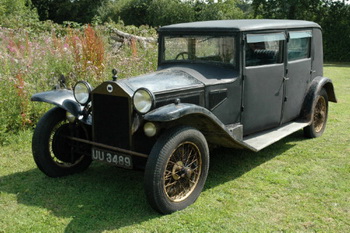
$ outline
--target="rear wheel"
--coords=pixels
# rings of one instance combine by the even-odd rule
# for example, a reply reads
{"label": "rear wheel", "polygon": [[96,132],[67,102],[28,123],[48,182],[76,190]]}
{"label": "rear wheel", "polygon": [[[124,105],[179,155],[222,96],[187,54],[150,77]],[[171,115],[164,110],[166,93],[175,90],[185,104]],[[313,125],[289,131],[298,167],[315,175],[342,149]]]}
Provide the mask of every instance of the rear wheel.
{"label": "rear wheel", "polygon": [[60,108],[53,108],[42,117],[38,123],[33,135],[32,146],[33,155],[35,162],[40,170],[48,176],[53,177],[58,177],[68,175],[85,170],[91,163],[91,159],[88,155],[89,146],[68,139],[67,136],[71,136],[88,139],[89,135],[87,129],[77,123],[67,123],[65,115],[66,111]]}
{"label": "rear wheel", "polygon": [[310,138],[314,138],[318,137],[322,135],[325,129],[328,116],[328,96],[326,91],[323,87],[316,97],[314,101],[313,106],[311,120],[311,124],[308,126],[304,128],[304,134],[305,136]]}
{"label": "rear wheel", "polygon": [[147,161],[145,173],[145,189],[147,198],[151,206],[160,213],[167,214],[183,209],[190,205],[197,199],[201,192],[205,183],[207,177],[209,165],[209,152],[206,140],[202,133],[195,129],[186,127],[180,127],[172,130],[164,134],[155,144]]}

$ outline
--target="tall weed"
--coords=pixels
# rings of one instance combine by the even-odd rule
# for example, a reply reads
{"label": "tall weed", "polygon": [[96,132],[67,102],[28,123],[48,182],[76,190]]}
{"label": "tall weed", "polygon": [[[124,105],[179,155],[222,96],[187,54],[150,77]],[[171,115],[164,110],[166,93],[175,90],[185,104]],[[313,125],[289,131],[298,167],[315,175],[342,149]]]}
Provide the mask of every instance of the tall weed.
{"label": "tall weed", "polygon": [[85,28],[83,33],[79,33],[79,31],[75,30],[71,30],[66,39],[66,40],[70,46],[71,51],[74,61],[74,67],[77,73],[75,77],[79,79],[94,79],[94,81],[101,81],[105,67],[104,63],[105,55],[105,46],[103,40],[97,34],[95,30],[89,25]]}
{"label": "tall weed", "polygon": [[113,67],[118,69],[120,78],[135,76],[144,73],[155,71],[157,63],[157,47],[154,43],[145,47],[137,42],[126,43],[118,50],[113,50],[113,42],[110,38],[110,27],[116,27],[121,30],[140,35],[155,35],[155,29],[127,27],[120,25],[110,25],[94,27],[88,26],[77,28],[63,28],[55,24],[51,32],[31,30],[16,30],[0,27],[0,129],[0,144],[6,143],[6,134],[15,133],[24,129],[34,127],[41,115],[53,105],[30,102],[30,97],[35,93],[51,90],[56,86],[61,75],[66,76],[67,88],[71,88],[77,80],[85,80],[96,86],[104,80],[110,80],[112,76],[110,72]]}

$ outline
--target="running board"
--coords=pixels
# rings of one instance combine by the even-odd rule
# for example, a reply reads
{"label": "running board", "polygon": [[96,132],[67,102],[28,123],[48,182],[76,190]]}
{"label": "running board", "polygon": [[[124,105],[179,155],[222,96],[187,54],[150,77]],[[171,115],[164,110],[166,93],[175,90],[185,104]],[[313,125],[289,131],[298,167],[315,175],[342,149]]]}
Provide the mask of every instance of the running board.
{"label": "running board", "polygon": [[309,123],[305,122],[292,122],[281,126],[277,128],[275,128],[254,134],[243,138],[243,142],[247,144],[252,147],[255,151],[259,151],[268,146],[293,133],[309,125]]}

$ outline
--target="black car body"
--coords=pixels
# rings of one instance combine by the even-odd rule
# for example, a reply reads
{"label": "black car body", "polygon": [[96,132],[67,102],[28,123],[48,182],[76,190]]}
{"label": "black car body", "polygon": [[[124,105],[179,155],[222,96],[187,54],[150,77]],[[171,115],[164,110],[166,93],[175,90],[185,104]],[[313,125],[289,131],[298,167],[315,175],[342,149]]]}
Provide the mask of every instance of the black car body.
{"label": "black car body", "polygon": [[[33,138],[33,154],[38,167],[49,176],[61,176],[84,170],[92,160],[103,160],[121,167],[129,168],[145,166],[145,185],[146,195],[152,207],[162,213],[170,213],[184,208],[194,202],[199,195],[205,182],[209,165],[209,146],[213,145],[257,151],[298,130],[303,129],[307,137],[318,137],[324,132],[328,111],[328,101],[336,102],[333,85],[330,79],[323,76],[322,30],[318,24],[306,21],[284,20],[228,20],[197,22],[171,25],[159,28],[159,57],[158,70],[153,73],[127,79],[107,81],[92,89],[87,82],[79,82],[73,90],[59,90],[35,94],[31,100],[51,103],[58,106],[46,115],[39,123]],[[52,127],[47,127],[47,122],[51,122]]]}

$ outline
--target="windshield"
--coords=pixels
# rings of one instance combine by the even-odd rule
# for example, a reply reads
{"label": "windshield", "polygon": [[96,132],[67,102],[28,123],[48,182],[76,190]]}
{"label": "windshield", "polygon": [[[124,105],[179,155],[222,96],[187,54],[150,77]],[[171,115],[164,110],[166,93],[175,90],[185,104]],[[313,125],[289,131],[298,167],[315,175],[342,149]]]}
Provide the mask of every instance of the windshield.
{"label": "windshield", "polygon": [[161,56],[162,62],[180,62],[213,63],[217,63],[231,65],[237,67],[236,49],[234,36],[210,36],[200,35],[202,36],[194,35],[182,35],[180,36],[164,36],[164,44],[163,53]]}

